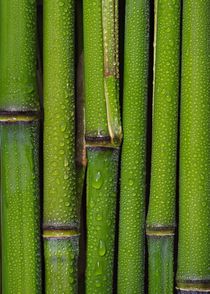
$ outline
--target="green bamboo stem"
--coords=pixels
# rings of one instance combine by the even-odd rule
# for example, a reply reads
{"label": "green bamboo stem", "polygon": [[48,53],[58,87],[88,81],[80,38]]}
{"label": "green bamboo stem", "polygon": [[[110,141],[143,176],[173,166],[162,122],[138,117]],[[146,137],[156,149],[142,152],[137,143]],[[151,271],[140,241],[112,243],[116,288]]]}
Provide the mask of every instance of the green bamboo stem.
{"label": "green bamboo stem", "polygon": [[0,101],[0,141],[1,173],[1,212],[2,269],[2,293],[26,293],[24,294],[42,293],[41,284],[40,223],[39,181],[39,101],[37,93],[36,68],[36,3],[24,0],[16,1],[6,1],[0,0]]}
{"label": "green bamboo stem", "polygon": [[79,243],[79,202],[77,198],[76,187],[75,144],[75,136],[74,75],[74,0],[63,0],[57,1],[45,0],[44,3],[44,221],[43,225],[45,268],[45,285],[46,293],[77,293],[77,274]]}
{"label": "green bamboo stem", "polygon": [[3,259],[2,264],[2,289],[3,293],[42,293],[41,288],[40,241],[40,221],[39,198],[39,185],[38,168],[39,156],[38,152],[39,138],[38,134],[39,126],[38,121],[30,121],[8,122],[8,114],[3,124],[3,118],[1,115],[1,139],[0,143],[1,147],[1,186],[2,208],[2,255]]}
{"label": "green bamboo stem", "polygon": [[119,150],[114,148],[100,147],[88,147],[87,152],[88,163],[87,174],[87,248],[86,283],[86,293],[112,293],[113,271],[114,239],[115,233],[115,220],[116,198],[117,175]]}
{"label": "green bamboo stem", "polygon": [[118,271],[118,293],[144,293],[144,268],[145,262],[144,258],[145,232],[145,196],[146,152],[146,124],[147,102],[148,66],[149,42],[149,1],[138,0],[134,1],[126,0],[125,38],[124,73],[123,123],[124,140],[123,140],[121,164],[121,179],[120,202],[119,242]]}
{"label": "green bamboo stem", "polygon": [[84,103],[85,105],[84,96],[84,57],[83,50],[84,52],[83,45],[83,19],[82,0],[78,0],[76,3],[76,16],[77,32],[76,30],[77,36],[77,56],[76,79],[76,158],[77,180],[77,193],[81,198],[83,191],[85,177],[85,173],[87,162],[86,156],[85,135],[85,114]]}
{"label": "green bamboo stem", "polygon": [[196,1],[188,0],[183,2],[183,31],[182,54],[182,76],[181,99],[180,162],[180,198],[179,209],[180,213],[179,222],[179,235],[177,285],[181,293],[199,293],[210,292],[210,273],[209,269],[210,263],[209,245],[210,241],[210,200],[209,196],[210,186],[210,124],[210,57],[209,53],[210,39],[210,3],[208,0]]}
{"label": "green bamboo stem", "polygon": [[87,169],[87,248],[86,283],[86,293],[112,293],[115,226],[116,194],[117,186],[118,166],[119,148],[122,135],[121,130],[119,104],[118,57],[118,1],[99,0],[95,1],[84,0],[83,4],[84,22],[84,45],[85,107],[86,129],[86,139],[88,166]]}
{"label": "green bamboo stem", "polygon": [[179,89],[180,61],[180,18],[181,4],[180,0],[163,1],[155,0],[155,7],[154,65],[153,106],[152,158],[151,169],[151,180],[149,206],[147,218],[147,229],[149,260],[149,293],[153,294],[174,293],[174,272],[173,265],[175,224],[176,176],[178,119]]}

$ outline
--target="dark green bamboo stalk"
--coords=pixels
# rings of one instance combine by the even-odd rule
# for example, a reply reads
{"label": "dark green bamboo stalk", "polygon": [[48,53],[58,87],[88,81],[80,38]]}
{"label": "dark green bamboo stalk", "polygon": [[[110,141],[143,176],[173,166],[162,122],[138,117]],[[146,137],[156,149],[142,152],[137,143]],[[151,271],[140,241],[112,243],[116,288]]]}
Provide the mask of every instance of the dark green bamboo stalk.
{"label": "dark green bamboo stalk", "polygon": [[121,140],[121,130],[119,104],[118,67],[118,1],[99,0],[95,1],[84,0],[83,4],[84,20],[84,46],[85,68],[85,103],[87,156],[88,160],[87,177],[87,257],[86,280],[86,293],[112,293],[113,271],[114,240],[115,234],[115,222],[116,196],[118,169],[119,148]]}
{"label": "dark green bamboo stalk", "polygon": [[124,137],[122,149],[121,170],[120,212],[119,235],[118,277],[118,293],[144,293],[144,247],[145,243],[144,239],[145,233],[145,206],[146,142],[146,124],[147,102],[148,66],[149,42],[149,1],[141,0],[126,0],[125,31],[125,45],[124,68],[124,89],[123,112],[123,127]]}
{"label": "dark green bamboo stalk", "polygon": [[87,162],[86,156],[85,137],[85,132],[84,111],[85,113],[84,106],[84,102],[83,69],[84,65],[83,58],[83,54],[81,54],[78,61],[77,74],[77,87],[76,108],[76,166],[77,188],[77,194],[81,202],[81,200],[84,186],[85,174]]}
{"label": "dark green bamboo stalk", "polygon": [[85,207],[85,202],[83,196],[84,187],[87,161],[86,157],[85,134],[85,112],[84,105],[85,101],[84,96],[84,70],[83,37],[83,13],[82,4],[83,0],[77,0],[76,5],[76,26],[77,42],[76,46],[77,50],[77,61],[76,70],[77,68],[76,77],[76,160],[77,190],[77,194],[81,199],[80,222],[80,250],[78,270],[78,293],[84,293],[85,283],[85,271],[86,257],[85,250],[86,252],[85,243],[86,238],[85,217],[84,211]]}
{"label": "dark green bamboo stalk", "polygon": [[41,286],[40,219],[39,177],[39,101],[37,93],[36,76],[36,2],[23,0],[17,1],[13,0],[9,1],[0,0],[0,146],[1,168],[1,203],[2,263],[2,293],[26,293],[24,294],[42,293]]}
{"label": "dark green bamboo stalk", "polygon": [[179,209],[180,213],[179,222],[179,233],[177,287],[182,293],[210,293],[210,197],[209,198],[210,189],[210,84],[210,1],[206,0],[196,1],[188,0],[183,2],[183,31],[182,54],[182,74],[181,103],[180,158],[180,198]]}
{"label": "dark green bamboo stalk", "polygon": [[84,185],[85,173],[87,161],[86,158],[85,135],[85,110],[84,103],[85,105],[84,96],[84,70],[83,37],[83,19],[82,0],[78,0],[76,4],[76,20],[77,32],[76,30],[77,36],[77,52],[76,83],[76,158],[77,180],[77,191],[78,195],[82,196],[83,189]]}
{"label": "dark green bamboo stalk", "polygon": [[78,291],[82,293],[84,292],[84,284],[85,262],[85,237],[86,239],[85,232],[85,223],[84,206],[85,204],[83,200],[83,195],[85,179],[87,161],[86,156],[85,136],[84,107],[84,90],[83,71],[84,65],[83,58],[83,54],[81,51],[81,55],[79,55],[77,67],[77,77],[76,110],[76,167],[77,189],[77,194],[79,198],[81,205],[80,216],[80,235],[81,233],[80,242],[80,251],[78,269],[78,284],[79,286]]}
{"label": "dark green bamboo stalk", "polygon": [[77,270],[79,243],[79,202],[77,198],[76,187],[75,144],[75,137],[74,74],[74,0],[62,0],[58,1],[44,0],[44,222],[43,226],[44,232],[45,278],[46,293],[77,293]]}
{"label": "dark green bamboo stalk", "polygon": [[154,48],[154,68],[153,101],[152,152],[151,175],[151,179],[149,207],[147,218],[147,229],[149,260],[149,293],[164,294],[174,293],[174,238],[176,221],[175,216],[176,182],[177,144],[178,122],[179,81],[180,69],[180,22],[181,0],[169,0],[167,1],[155,0],[155,25]]}

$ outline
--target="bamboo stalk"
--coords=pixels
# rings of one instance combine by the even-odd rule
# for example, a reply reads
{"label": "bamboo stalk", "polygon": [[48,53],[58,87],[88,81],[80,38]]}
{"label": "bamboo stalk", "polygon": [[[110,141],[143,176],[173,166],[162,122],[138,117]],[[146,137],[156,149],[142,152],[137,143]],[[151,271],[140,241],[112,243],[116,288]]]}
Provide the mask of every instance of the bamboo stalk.
{"label": "bamboo stalk", "polygon": [[0,146],[1,168],[1,230],[2,236],[1,240],[2,244],[2,293],[42,293],[41,286],[40,224],[39,173],[39,99],[37,94],[36,75],[36,3],[24,0],[16,1],[6,1],[0,0],[0,101]]}
{"label": "bamboo stalk", "polygon": [[75,20],[74,13],[74,0],[62,0],[58,1],[44,0],[44,7],[44,218],[43,228],[45,267],[45,285],[46,293],[77,293],[77,276],[79,241],[79,202],[77,198],[76,187],[75,144],[75,135],[74,74],[74,24]]}
{"label": "bamboo stalk", "polygon": [[179,222],[178,266],[177,279],[177,287],[181,293],[210,293],[210,252],[209,248],[210,238],[210,199],[209,197],[210,185],[210,123],[210,57],[209,53],[210,47],[210,1],[207,0],[197,1],[188,0],[183,2],[183,31],[182,54],[182,76],[181,99],[180,162],[180,198],[179,209],[180,213]]}
{"label": "bamboo stalk", "polygon": [[118,166],[119,148],[122,136],[121,131],[119,104],[118,57],[118,1],[99,0],[95,1],[84,0],[83,4],[84,20],[84,35],[85,103],[86,131],[86,139],[88,166],[87,167],[87,254],[86,277],[86,293],[111,293],[112,289],[115,227],[116,194],[117,186]]}
{"label": "bamboo stalk", "polygon": [[176,221],[175,216],[176,184],[176,178],[178,118],[179,86],[180,62],[180,18],[181,4],[180,0],[165,1],[155,0],[155,7],[154,66],[153,101],[153,118],[152,149],[151,180],[149,206],[147,218],[147,231],[149,258],[149,293],[174,293],[174,238]]}
{"label": "bamboo stalk", "polygon": [[145,198],[146,150],[146,128],[148,71],[149,37],[149,1],[138,0],[134,1],[126,0],[125,34],[124,76],[123,122],[123,128],[124,136],[122,149],[121,170],[120,212],[119,235],[118,277],[118,293],[144,293],[144,272],[145,260],[144,256],[145,216]]}

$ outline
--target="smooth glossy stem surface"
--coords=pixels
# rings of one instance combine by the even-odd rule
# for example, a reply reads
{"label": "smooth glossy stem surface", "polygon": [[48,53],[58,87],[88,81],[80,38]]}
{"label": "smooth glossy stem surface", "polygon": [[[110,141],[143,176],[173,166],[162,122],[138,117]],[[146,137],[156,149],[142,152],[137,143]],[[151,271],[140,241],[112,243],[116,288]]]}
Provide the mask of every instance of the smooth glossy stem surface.
{"label": "smooth glossy stem surface", "polygon": [[209,248],[210,240],[210,199],[209,195],[210,189],[210,119],[210,56],[209,52],[210,44],[210,2],[207,0],[196,1],[188,0],[183,2],[183,27],[182,58],[182,76],[181,99],[180,143],[180,170],[179,183],[180,189],[179,214],[179,235],[178,258],[177,287],[183,290],[199,291],[210,290],[210,252]]}
{"label": "smooth glossy stem surface", "polygon": [[46,277],[45,281],[46,289],[46,293],[77,293],[77,270],[79,227],[79,196],[77,199],[76,186],[75,143],[75,101],[74,78],[74,40],[75,4],[73,0],[66,0],[58,1],[44,0],[44,221],[43,225],[44,229],[44,241],[45,271]]}
{"label": "smooth glossy stem surface", "polygon": [[145,218],[145,189],[146,181],[145,177],[146,173],[146,120],[148,95],[147,86],[148,82],[149,28],[149,1],[136,0],[132,1],[126,1],[125,40],[124,71],[124,86],[123,109],[123,126],[124,138],[122,147],[121,168],[120,210],[119,235],[118,275],[118,293],[144,293],[144,274]]}
{"label": "smooth glossy stem surface", "polygon": [[[153,106],[152,129],[152,150],[151,173],[151,179],[149,205],[147,220],[147,229],[149,257],[149,293],[164,294],[173,293],[174,289],[173,283],[174,279],[173,264],[173,240],[175,232],[176,220],[175,212],[176,206],[176,189],[177,155],[178,121],[179,91],[180,71],[180,33],[181,11],[181,0],[175,0],[163,1],[155,0],[155,6],[154,63]],[[153,265],[158,265],[158,269]]]}

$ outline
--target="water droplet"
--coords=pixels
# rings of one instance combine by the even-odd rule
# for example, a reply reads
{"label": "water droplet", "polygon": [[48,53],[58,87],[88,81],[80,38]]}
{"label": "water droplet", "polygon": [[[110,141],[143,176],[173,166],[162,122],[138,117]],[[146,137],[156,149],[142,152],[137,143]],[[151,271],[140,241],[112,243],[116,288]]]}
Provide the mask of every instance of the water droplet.
{"label": "water droplet", "polygon": [[96,219],[97,221],[101,221],[103,218],[101,214],[97,214]]}
{"label": "water droplet", "polygon": [[66,157],[64,160],[64,167],[67,167],[69,163],[68,164],[68,159]]}
{"label": "water droplet", "polygon": [[64,122],[61,126],[61,132],[65,132],[66,128],[66,124]]}
{"label": "water droplet", "polygon": [[130,178],[128,182],[130,187],[131,186],[134,184],[134,181],[131,179]]}
{"label": "water droplet", "polygon": [[69,177],[66,173],[64,176],[64,180],[67,180]]}
{"label": "water droplet", "polygon": [[95,284],[98,289],[99,287],[100,289],[101,285],[100,281],[96,280]]}
{"label": "water droplet", "polygon": [[93,188],[98,189],[100,189],[103,183],[103,179],[102,178],[101,173],[102,172],[98,171],[95,176],[92,182],[92,184]]}
{"label": "water droplet", "polygon": [[104,241],[102,240],[100,240],[99,243],[98,252],[100,256],[104,256],[106,253],[106,246]]}
{"label": "water droplet", "polygon": [[96,263],[95,270],[95,275],[98,275],[96,276],[101,275],[102,275],[102,266],[100,262],[101,261],[97,261]]}

